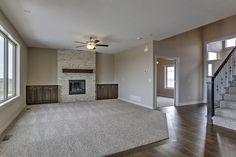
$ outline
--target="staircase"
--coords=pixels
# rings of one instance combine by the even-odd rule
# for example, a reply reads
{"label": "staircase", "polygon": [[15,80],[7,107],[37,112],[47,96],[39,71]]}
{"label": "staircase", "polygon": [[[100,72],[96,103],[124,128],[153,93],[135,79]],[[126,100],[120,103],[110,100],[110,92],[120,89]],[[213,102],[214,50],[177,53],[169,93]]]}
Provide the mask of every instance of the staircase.
{"label": "staircase", "polygon": [[235,78],[230,84],[230,86],[226,88],[226,91],[224,95],[223,93],[223,98],[220,102],[220,104],[219,108],[216,108],[215,111],[215,115],[213,118],[213,124],[216,125],[224,127],[231,129],[236,130],[236,83]]}
{"label": "staircase", "polygon": [[207,92],[208,96],[207,111],[208,123],[231,129],[236,131],[236,48],[234,48],[221,65],[214,75],[208,77],[208,86]]}

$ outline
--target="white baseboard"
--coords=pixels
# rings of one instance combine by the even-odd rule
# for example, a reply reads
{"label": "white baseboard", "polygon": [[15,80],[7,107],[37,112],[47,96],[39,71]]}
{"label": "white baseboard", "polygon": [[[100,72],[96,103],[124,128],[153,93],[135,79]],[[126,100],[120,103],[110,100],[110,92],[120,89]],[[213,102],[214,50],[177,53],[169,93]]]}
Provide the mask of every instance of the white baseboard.
{"label": "white baseboard", "polygon": [[152,109],[154,108],[141,103],[129,100],[121,98],[118,98],[118,100],[124,101],[130,103],[140,106],[151,109]]}
{"label": "white baseboard", "polygon": [[198,104],[205,103],[204,100],[200,100],[202,101],[193,101],[181,103],[180,102],[178,106],[182,106],[193,105]]}

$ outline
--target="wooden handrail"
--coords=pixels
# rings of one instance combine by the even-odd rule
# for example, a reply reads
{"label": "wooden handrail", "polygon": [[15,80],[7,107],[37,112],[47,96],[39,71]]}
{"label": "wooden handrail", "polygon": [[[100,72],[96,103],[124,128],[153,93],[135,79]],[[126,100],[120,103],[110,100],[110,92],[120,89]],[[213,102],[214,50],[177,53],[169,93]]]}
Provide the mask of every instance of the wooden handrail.
{"label": "wooden handrail", "polygon": [[235,47],[226,58],[214,74],[213,76],[209,76],[207,81],[207,120],[208,124],[212,124],[213,122],[212,118],[215,114],[215,105],[214,100],[215,102],[214,89],[215,79],[220,72],[227,63],[235,51],[236,49],[236,47]]}
{"label": "wooden handrail", "polygon": [[223,68],[224,66],[228,61],[233,54],[236,49],[236,47],[235,47],[226,58],[220,66],[215,73],[214,72],[213,78],[217,78],[216,77],[220,72]]}

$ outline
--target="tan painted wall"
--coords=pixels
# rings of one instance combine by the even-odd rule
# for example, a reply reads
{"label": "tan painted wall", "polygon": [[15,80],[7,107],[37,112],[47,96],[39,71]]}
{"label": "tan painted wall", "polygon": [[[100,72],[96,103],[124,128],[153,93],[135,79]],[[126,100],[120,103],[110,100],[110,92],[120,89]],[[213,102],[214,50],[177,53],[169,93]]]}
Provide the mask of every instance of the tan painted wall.
{"label": "tan painted wall", "polygon": [[[28,76],[28,85],[46,85],[57,84],[57,50],[52,49],[36,48],[32,48],[32,47],[28,49],[29,53],[28,60],[29,65]],[[96,56],[96,77],[97,83],[115,83],[114,80],[114,55],[97,53]]]}
{"label": "tan painted wall", "polygon": [[179,79],[177,83],[179,83],[179,92],[178,90],[179,96],[178,97],[179,105],[184,105],[197,103],[202,102],[203,98],[202,94],[203,88],[202,89],[203,81],[203,63],[202,40],[202,33],[200,29],[196,29],[170,38],[163,40],[154,42],[154,51],[157,57],[174,58],[176,57],[179,58],[179,68],[178,66]]}
{"label": "tan painted wall", "polygon": [[213,23],[205,26],[203,28],[203,40],[204,42],[208,42],[220,40],[232,37],[232,36],[236,36],[236,15],[230,17]]}
{"label": "tan painted wall", "polygon": [[114,55],[110,54],[106,54],[98,53],[96,55],[96,82],[99,84],[104,84],[115,83],[114,80]]}
{"label": "tan painted wall", "polygon": [[166,89],[165,86],[165,66],[175,65],[175,61],[173,60],[169,60],[161,58],[157,58],[157,60],[159,63],[157,65],[157,96],[163,96],[167,97],[174,98],[174,90],[172,89]]}
{"label": "tan painted wall", "polygon": [[29,48],[28,51],[28,85],[57,85],[57,50],[52,49],[34,48]]}
{"label": "tan painted wall", "polygon": [[0,25],[17,41],[20,45],[20,51],[18,52],[20,64],[20,70],[19,77],[20,75],[20,80],[19,85],[20,83],[20,88],[19,90],[20,96],[12,101],[7,103],[4,105],[0,107],[0,135],[10,124],[19,114],[24,108],[26,104],[25,89],[26,84],[27,80],[27,48],[25,44],[20,36],[0,10]]}
{"label": "tan painted wall", "polygon": [[134,48],[115,54],[115,81],[118,82],[119,86],[119,98],[123,100],[127,101],[140,105],[151,108],[153,108],[153,53],[153,42],[150,42],[149,44],[148,42],[149,52],[144,52],[145,45],[138,46]]}

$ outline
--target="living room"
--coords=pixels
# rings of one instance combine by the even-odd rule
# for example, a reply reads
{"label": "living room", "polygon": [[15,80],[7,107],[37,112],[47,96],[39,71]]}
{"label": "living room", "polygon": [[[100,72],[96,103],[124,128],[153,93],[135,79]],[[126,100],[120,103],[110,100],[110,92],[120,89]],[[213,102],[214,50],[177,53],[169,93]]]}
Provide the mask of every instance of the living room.
{"label": "living room", "polygon": [[[229,156],[227,149],[236,146],[235,132],[233,128],[226,127],[222,124],[209,125],[208,118],[209,97],[206,84],[209,70],[207,56],[209,52],[206,45],[219,40],[223,46],[229,39],[236,44],[235,1],[217,2],[212,0],[193,2],[178,0],[174,2],[166,1],[129,1],[123,2],[102,0],[98,1],[79,1],[75,0],[63,1],[47,0],[49,1],[27,0],[18,1],[10,0],[2,0],[0,6],[0,134],[0,156],[7,156],[11,157],[20,156],[42,156],[46,157],[53,156],[153,156],[192,156],[197,155],[204,156]],[[160,74],[158,66],[160,58],[175,59],[175,79],[172,83],[174,103],[165,107],[158,106],[158,82]],[[227,53],[217,58],[219,65],[211,72],[214,73],[234,51],[235,44],[227,48]],[[231,118],[235,119],[234,114],[230,113]],[[169,80],[163,75],[164,80]],[[165,87],[166,83],[160,85]],[[218,117],[220,112],[216,112]]]}

